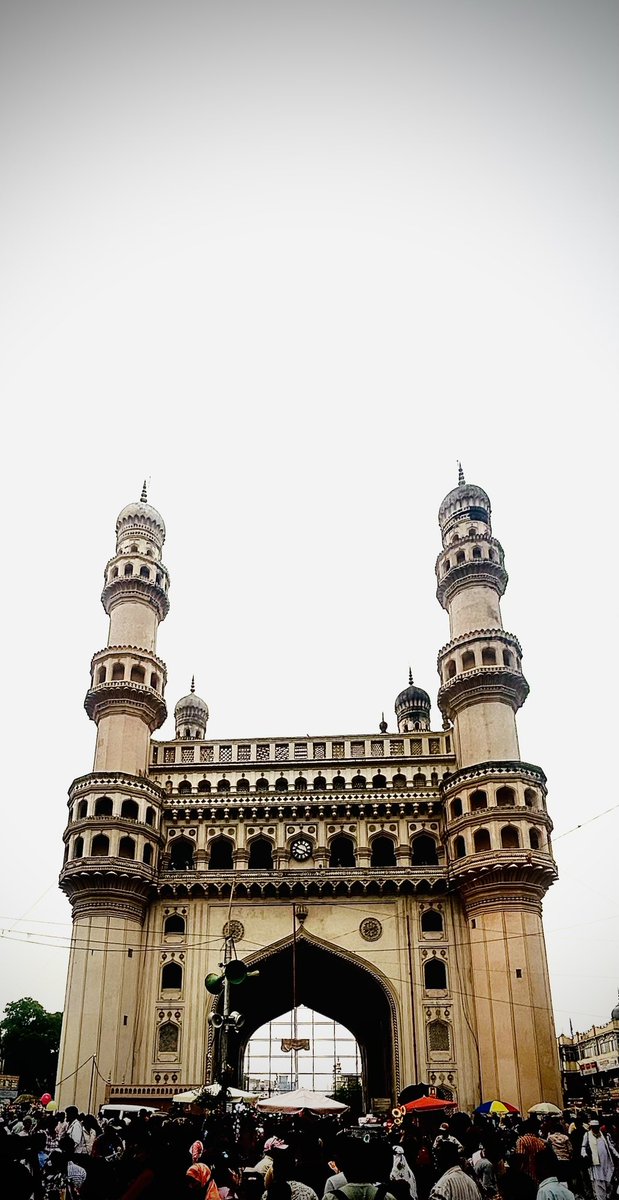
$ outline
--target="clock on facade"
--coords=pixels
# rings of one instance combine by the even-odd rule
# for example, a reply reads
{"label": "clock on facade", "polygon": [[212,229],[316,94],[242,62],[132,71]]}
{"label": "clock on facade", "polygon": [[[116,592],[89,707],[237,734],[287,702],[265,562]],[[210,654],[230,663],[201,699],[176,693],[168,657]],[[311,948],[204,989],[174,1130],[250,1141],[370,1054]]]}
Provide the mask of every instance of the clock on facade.
{"label": "clock on facade", "polygon": [[312,856],[312,845],[306,838],[297,838],[293,843],[291,847],[291,856],[298,861],[305,861]]}

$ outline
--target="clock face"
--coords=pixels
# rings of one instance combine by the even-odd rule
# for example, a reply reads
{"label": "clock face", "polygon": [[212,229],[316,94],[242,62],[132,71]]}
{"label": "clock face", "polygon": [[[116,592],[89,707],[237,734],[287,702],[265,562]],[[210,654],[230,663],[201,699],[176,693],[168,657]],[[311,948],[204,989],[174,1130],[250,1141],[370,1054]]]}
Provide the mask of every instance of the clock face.
{"label": "clock face", "polygon": [[305,861],[311,857],[312,853],[312,845],[306,838],[297,838],[291,846],[291,855],[298,861]]}

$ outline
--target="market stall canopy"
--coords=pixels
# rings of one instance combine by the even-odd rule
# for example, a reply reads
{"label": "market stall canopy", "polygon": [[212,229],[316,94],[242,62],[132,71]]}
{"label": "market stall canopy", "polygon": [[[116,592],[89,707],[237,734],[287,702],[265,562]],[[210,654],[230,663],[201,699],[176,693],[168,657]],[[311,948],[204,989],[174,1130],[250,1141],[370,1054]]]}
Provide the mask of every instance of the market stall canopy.
{"label": "market stall canopy", "polygon": [[270,1096],[259,1100],[256,1104],[256,1110],[263,1112],[282,1112],[294,1114],[298,1114],[305,1110],[320,1114],[347,1112],[348,1106],[320,1093],[302,1089]]}
{"label": "market stall canopy", "polygon": [[411,1101],[402,1106],[406,1113],[435,1112],[456,1108],[456,1103],[453,1101],[442,1100],[437,1097],[429,1096],[423,1096],[415,1100]]}
{"label": "market stall canopy", "polygon": [[495,1114],[502,1115],[519,1113],[519,1108],[499,1100],[492,1100],[483,1103],[476,1108],[475,1112],[482,1114]]}

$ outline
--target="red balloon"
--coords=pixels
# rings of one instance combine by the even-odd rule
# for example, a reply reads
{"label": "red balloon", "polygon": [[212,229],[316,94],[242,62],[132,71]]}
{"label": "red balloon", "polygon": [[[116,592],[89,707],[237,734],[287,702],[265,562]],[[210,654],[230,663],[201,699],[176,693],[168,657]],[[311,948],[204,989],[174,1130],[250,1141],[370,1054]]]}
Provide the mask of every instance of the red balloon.
{"label": "red balloon", "polygon": [[40,1102],[44,1107],[52,1100],[52,1096],[48,1093],[44,1093],[41,1097]]}

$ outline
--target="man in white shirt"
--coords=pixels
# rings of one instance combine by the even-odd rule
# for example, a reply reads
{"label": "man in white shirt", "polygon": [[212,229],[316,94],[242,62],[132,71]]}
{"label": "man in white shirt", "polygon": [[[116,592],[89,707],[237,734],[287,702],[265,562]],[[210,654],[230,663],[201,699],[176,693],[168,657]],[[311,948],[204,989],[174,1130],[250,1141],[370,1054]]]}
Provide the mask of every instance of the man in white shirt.
{"label": "man in white shirt", "polygon": [[619,1156],[614,1147],[602,1133],[598,1119],[594,1119],[589,1122],[589,1129],[584,1137],[581,1152],[582,1156],[586,1161],[591,1182],[594,1200],[609,1200],[613,1194],[612,1187],[612,1182]]}

